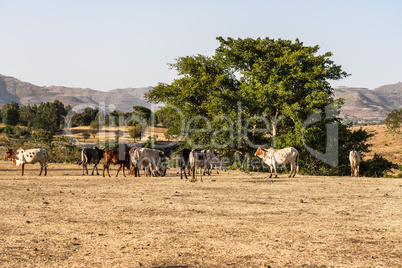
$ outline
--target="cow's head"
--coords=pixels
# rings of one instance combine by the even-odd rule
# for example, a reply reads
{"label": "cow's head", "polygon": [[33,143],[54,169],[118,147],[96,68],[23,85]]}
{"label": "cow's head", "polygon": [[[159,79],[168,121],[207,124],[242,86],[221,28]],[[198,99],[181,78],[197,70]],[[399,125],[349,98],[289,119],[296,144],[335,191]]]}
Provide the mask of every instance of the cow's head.
{"label": "cow's head", "polygon": [[13,149],[7,148],[7,150],[5,154],[4,158],[7,159],[11,160],[12,156],[14,153],[12,150]]}
{"label": "cow's head", "polygon": [[262,157],[264,154],[263,149],[262,151],[261,147],[258,147],[258,148],[254,155],[257,156]]}

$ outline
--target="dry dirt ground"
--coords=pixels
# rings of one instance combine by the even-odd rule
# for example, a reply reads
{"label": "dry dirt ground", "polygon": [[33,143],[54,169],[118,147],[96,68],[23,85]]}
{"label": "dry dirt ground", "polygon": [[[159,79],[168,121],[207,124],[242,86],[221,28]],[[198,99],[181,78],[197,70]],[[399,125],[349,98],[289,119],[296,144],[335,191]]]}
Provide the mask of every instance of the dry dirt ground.
{"label": "dry dirt ground", "polygon": [[27,166],[24,177],[20,177],[20,169],[10,162],[0,161],[0,267],[7,267],[203,267],[402,267],[402,179],[297,176],[291,180],[282,173],[279,178],[269,179],[265,173],[247,173],[235,171],[204,177],[204,182],[191,183],[180,179],[176,169],[170,169],[166,177],[152,178],[81,176],[80,166],[65,164],[50,164],[47,177],[38,177],[39,165]]}

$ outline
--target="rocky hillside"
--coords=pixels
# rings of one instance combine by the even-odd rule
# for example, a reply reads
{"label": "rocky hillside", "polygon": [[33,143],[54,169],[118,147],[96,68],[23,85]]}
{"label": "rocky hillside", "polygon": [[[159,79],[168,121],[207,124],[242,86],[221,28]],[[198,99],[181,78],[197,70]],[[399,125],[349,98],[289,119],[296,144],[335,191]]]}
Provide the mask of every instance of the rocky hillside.
{"label": "rocky hillside", "polygon": [[396,84],[386,85],[372,90],[364,88],[335,87],[335,98],[343,98],[345,103],[341,110],[341,117],[349,121],[369,121],[384,120],[393,109],[402,109],[402,83],[400,82]]}
{"label": "rocky hillside", "polygon": [[45,102],[51,102],[57,99],[66,105],[70,105],[75,108],[79,105],[84,105],[88,106],[93,105],[99,106],[100,104],[104,105],[111,110],[117,110],[125,112],[129,112],[132,111],[132,107],[137,105],[149,107],[151,105],[146,102],[143,96],[150,88],[136,88],[116,89],[105,92],[90,89],[76,88],[71,88],[58,86],[42,87],[18,80],[18,79],[12,77],[0,75],[0,107],[2,107],[5,103],[16,102],[23,105]]}
{"label": "rocky hillside", "polygon": [[[150,104],[145,101],[144,97],[144,93],[151,89],[150,87],[142,88],[136,88],[116,89],[105,92],[90,89],[76,88],[71,88],[58,86],[42,87],[18,80],[12,77],[0,75],[0,108],[6,103],[14,101],[24,105],[45,102],[50,102],[58,99],[66,105],[70,105],[73,107],[80,105],[98,105],[103,104],[111,110],[117,110],[125,112],[131,112],[133,106],[141,106],[150,107]],[[400,83],[382,86],[372,90],[365,88],[335,87],[335,98],[343,98],[345,103],[341,111],[341,117],[349,121],[373,121],[384,120],[393,109],[402,109],[402,83]]]}

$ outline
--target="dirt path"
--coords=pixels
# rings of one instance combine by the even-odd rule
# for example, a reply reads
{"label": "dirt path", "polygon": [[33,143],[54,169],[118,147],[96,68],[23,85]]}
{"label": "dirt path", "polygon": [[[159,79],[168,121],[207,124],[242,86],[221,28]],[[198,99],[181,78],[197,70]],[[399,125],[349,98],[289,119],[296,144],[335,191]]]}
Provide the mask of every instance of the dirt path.
{"label": "dirt path", "polygon": [[191,183],[180,179],[174,170],[169,170],[168,176],[163,178],[150,178],[82,176],[78,165],[52,164],[49,168],[49,177],[37,177],[38,166],[28,166],[24,177],[19,176],[19,169],[10,162],[0,162],[0,267],[50,266],[105,267],[275,267],[340,267],[402,267],[402,211],[402,179],[297,176],[294,180],[282,175],[276,179],[268,179],[264,173],[245,173],[233,171],[204,178],[204,182]]}

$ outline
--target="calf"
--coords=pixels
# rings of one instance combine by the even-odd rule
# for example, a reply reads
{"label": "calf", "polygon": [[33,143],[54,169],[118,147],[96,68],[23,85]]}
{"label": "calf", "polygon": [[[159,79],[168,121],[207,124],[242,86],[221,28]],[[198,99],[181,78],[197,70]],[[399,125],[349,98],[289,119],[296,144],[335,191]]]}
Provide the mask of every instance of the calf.
{"label": "calf", "polygon": [[353,150],[349,152],[349,157],[351,168],[351,177],[356,176],[354,177],[359,177],[359,170],[360,160],[361,162],[360,157],[357,151]]}
{"label": "calf", "polygon": [[84,169],[86,170],[86,174],[88,175],[88,171],[87,166],[89,163],[94,163],[94,166],[92,171],[92,175],[94,175],[94,171],[96,167],[97,175],[99,175],[97,165],[99,162],[104,156],[105,151],[102,149],[97,148],[99,147],[95,147],[93,148],[84,148],[81,153],[82,162],[78,165],[82,164],[83,168],[82,175],[84,175]]}
{"label": "calf", "polygon": [[296,148],[290,147],[278,150],[272,148],[268,149],[264,149],[259,146],[255,154],[255,155],[261,158],[270,168],[271,173],[270,178],[272,177],[272,173],[273,169],[277,178],[277,165],[284,165],[290,162],[291,166],[291,171],[289,177],[294,177],[297,172],[298,174],[299,168],[299,154]]}
{"label": "calf", "polygon": [[123,171],[123,176],[126,177],[125,175],[124,168],[130,169],[130,165],[129,154],[125,152],[120,152],[117,150],[109,150],[105,152],[105,162],[103,168],[103,177],[105,177],[105,170],[107,170],[107,173],[110,178],[109,169],[110,163],[116,164],[120,165],[118,170],[116,176],[117,177],[121,168]]}
{"label": "calf", "polygon": [[38,162],[39,162],[41,167],[39,175],[40,177],[41,175],[44,167],[45,171],[45,177],[47,174],[47,168],[48,154],[46,150],[41,148],[33,149],[29,149],[25,150],[20,147],[17,151],[13,151],[9,148],[6,153],[4,158],[13,161],[13,163],[17,166],[21,166],[21,176],[25,175],[24,174],[24,165],[27,164],[34,164]]}

